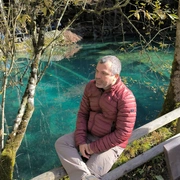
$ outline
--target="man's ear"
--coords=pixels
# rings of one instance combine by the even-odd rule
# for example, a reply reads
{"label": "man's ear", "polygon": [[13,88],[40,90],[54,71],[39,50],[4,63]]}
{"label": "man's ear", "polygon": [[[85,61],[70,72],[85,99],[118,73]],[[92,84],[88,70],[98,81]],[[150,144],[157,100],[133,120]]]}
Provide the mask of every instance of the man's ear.
{"label": "man's ear", "polygon": [[117,74],[115,74],[116,81],[118,79],[119,75]]}

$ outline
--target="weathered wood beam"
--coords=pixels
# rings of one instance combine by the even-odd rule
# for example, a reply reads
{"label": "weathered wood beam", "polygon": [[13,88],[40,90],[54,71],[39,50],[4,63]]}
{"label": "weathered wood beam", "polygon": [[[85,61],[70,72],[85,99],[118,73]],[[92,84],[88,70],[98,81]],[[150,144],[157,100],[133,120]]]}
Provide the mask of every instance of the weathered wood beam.
{"label": "weathered wood beam", "polygon": [[53,169],[42,174],[36,177],[35,177],[32,179],[30,180],[58,180],[66,175],[67,175],[67,174],[64,168],[61,166],[61,167]]}
{"label": "weathered wood beam", "polygon": [[172,180],[176,180],[180,179],[180,137],[178,137],[173,140],[175,141],[171,141],[165,145],[164,146],[164,152],[167,166],[170,178],[168,178]]}
{"label": "weathered wood beam", "polygon": [[138,167],[146,162],[150,160],[156,156],[162,153],[164,149],[164,145],[174,140],[175,138],[180,137],[180,134],[177,134],[171,138],[157,145],[149,150],[127,162],[118,167],[113,170],[112,170],[105,175],[100,179],[105,180],[115,180],[121,177],[127,173]]}
{"label": "weathered wood beam", "polygon": [[[180,136],[180,134],[177,134],[177,135],[163,142],[140,155],[111,171],[102,177],[102,180],[114,180],[120,177],[134,169],[143,164],[154,157],[163,152],[163,146],[175,138]],[[130,139],[129,142],[130,143],[140,138],[145,135],[146,135],[163,126],[167,124],[180,117],[180,108],[178,108],[148,123],[141,127],[134,130]],[[60,167],[44,173],[38,176],[33,178],[32,180],[57,180],[68,174],[64,171],[64,167]]]}
{"label": "weathered wood beam", "polygon": [[165,125],[180,117],[180,107],[176,109],[156,119],[134,130],[130,139],[129,138],[129,143],[133,142],[133,141],[138,139],[145,135],[150,134],[148,133],[152,132],[157,129],[164,126]]}

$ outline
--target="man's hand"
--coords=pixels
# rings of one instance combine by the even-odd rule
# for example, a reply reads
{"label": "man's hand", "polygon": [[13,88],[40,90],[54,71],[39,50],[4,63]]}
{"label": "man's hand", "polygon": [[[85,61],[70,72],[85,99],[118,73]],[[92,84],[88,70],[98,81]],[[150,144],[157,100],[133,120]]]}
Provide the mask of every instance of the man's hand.
{"label": "man's hand", "polygon": [[89,159],[91,154],[93,154],[93,152],[90,148],[90,144],[81,144],[83,145],[79,145],[79,149],[82,156],[88,159]]}

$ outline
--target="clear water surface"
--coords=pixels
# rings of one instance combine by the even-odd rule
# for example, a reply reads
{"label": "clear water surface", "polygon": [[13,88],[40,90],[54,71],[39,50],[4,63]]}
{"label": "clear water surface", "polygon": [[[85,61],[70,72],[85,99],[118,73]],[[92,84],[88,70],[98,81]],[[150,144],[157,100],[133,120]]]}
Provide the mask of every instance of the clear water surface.
{"label": "clear water surface", "polygon": [[[171,64],[173,60],[174,53],[174,49],[167,49],[164,51],[151,52],[145,53],[137,49],[136,51],[126,52],[120,51],[122,43],[115,41],[96,42],[91,41],[87,42],[81,42],[82,49],[70,58],[51,62],[50,66],[47,70],[42,80],[37,87],[35,98],[35,111],[29,123],[25,137],[20,148],[17,153],[17,160],[14,178],[27,180],[40,174],[57,167],[61,165],[55,151],[54,144],[57,138],[67,133],[73,132],[75,128],[76,116],[85,85],[89,80],[94,78],[94,74],[97,61],[101,56],[108,55],[116,55],[122,60],[122,71],[121,75],[122,79],[133,92],[137,100],[138,110],[137,115],[136,128],[149,122],[156,118],[162,106],[163,100],[163,94],[168,87]],[[18,103],[18,94],[11,90],[9,90],[7,95],[8,99],[6,114],[6,119],[9,121],[16,117]],[[8,122],[10,126],[13,122]]]}

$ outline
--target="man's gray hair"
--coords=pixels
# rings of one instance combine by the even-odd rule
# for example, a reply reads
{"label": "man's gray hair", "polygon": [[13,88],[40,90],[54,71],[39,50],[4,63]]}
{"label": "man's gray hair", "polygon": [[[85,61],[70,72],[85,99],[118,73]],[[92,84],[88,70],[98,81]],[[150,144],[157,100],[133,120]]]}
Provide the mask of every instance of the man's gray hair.
{"label": "man's gray hair", "polygon": [[106,63],[108,61],[112,62],[112,66],[111,67],[112,72],[115,76],[115,74],[120,74],[121,70],[121,62],[116,56],[108,55],[103,57],[99,60],[99,63]]}

